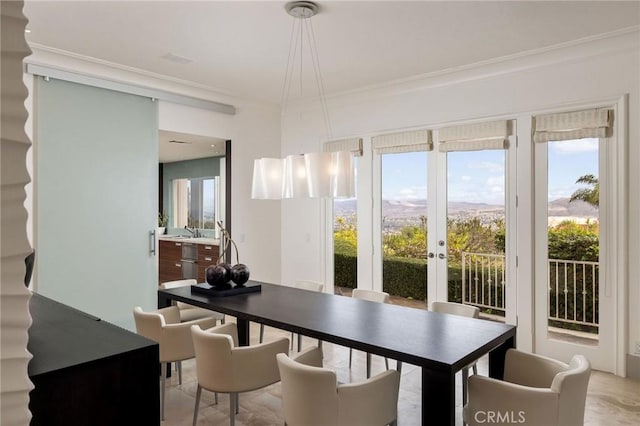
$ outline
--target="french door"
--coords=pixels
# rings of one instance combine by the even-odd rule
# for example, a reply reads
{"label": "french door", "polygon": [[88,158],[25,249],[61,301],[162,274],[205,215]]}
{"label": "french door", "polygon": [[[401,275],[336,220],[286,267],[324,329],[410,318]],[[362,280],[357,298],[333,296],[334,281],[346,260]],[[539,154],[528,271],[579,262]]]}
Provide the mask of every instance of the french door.
{"label": "french door", "polygon": [[585,354],[595,369],[615,372],[616,359],[615,302],[616,296],[614,255],[615,249],[615,187],[615,171],[612,167],[616,148],[613,138],[583,138],[535,144],[535,206],[536,212],[535,261],[536,279],[535,352],[568,362],[575,353]]}
{"label": "french door", "polygon": [[[499,320],[515,323],[515,283],[507,278],[516,275],[508,270],[515,261],[508,256],[514,235],[508,231],[508,224],[515,210],[515,198],[510,195],[508,181],[509,167],[516,163],[509,158],[516,151],[513,142],[505,132],[502,142],[493,145],[469,141],[452,147],[439,138],[440,132],[434,131],[436,149],[395,153],[381,153],[374,156],[374,175],[378,176],[379,188],[373,192],[379,196],[379,250],[374,250],[379,268],[374,276],[379,287],[391,293],[404,291],[410,299],[451,301],[480,307],[484,314]],[[417,273],[423,273],[423,289],[416,287]],[[408,278],[410,283],[409,288],[402,289],[402,280]]]}

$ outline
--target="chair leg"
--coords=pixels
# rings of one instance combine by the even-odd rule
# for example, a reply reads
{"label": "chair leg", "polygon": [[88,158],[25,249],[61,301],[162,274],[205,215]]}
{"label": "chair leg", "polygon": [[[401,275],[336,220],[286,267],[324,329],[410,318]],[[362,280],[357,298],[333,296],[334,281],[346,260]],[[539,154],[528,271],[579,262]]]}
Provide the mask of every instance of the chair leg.
{"label": "chair leg", "polygon": [[239,414],[239,393],[236,393],[235,396],[236,401],[235,405],[236,409],[236,414]]}
{"label": "chair leg", "polygon": [[366,355],[366,376],[368,380],[371,376],[371,355],[372,354],[368,353]]}
{"label": "chair leg", "polygon": [[463,407],[466,405],[467,401],[467,386],[468,372],[468,368],[466,367],[462,369],[462,379]]}
{"label": "chair leg", "polygon": [[298,338],[297,347],[298,352],[302,351],[301,350],[302,343],[301,336],[302,335],[298,334]]}
{"label": "chair leg", "polygon": [[178,372],[179,384],[180,385],[182,385],[182,365],[181,361],[177,361],[176,364]]}
{"label": "chair leg", "polygon": [[294,346],[294,344],[295,336],[293,332],[291,332],[291,345],[290,349],[293,350]]}
{"label": "chair leg", "polygon": [[352,362],[352,355],[353,349],[351,348],[349,348],[349,367],[351,370]]}
{"label": "chair leg", "polygon": [[235,419],[236,409],[235,404],[236,406],[236,400],[235,395],[234,393],[230,393],[230,426],[235,426]]}
{"label": "chair leg", "polygon": [[217,405],[218,403],[218,393],[216,392],[214,392],[214,404]]}
{"label": "chair leg", "polygon": [[259,343],[261,343],[263,342],[264,334],[264,324],[260,324],[259,341]]}
{"label": "chair leg", "polygon": [[167,369],[167,363],[161,363],[161,399],[160,403],[161,415],[161,420],[164,421],[164,412],[165,392],[165,388]]}
{"label": "chair leg", "polygon": [[389,370],[389,365],[388,358],[385,357],[385,362],[386,370]]}
{"label": "chair leg", "polygon": [[[201,394],[202,389],[200,385],[198,383],[195,401],[194,415],[193,420],[193,426],[196,426],[197,419],[198,415],[199,405]],[[217,398],[217,394],[216,392],[216,396]]]}
{"label": "chair leg", "polygon": [[402,368],[402,363],[401,361],[397,361],[397,363],[396,370],[397,370],[399,374],[401,374]]}
{"label": "chair leg", "polygon": [[478,374],[477,369],[477,365],[475,362],[472,367],[473,371],[473,374],[477,375]]}
{"label": "chair leg", "polygon": [[225,317],[224,314],[221,320],[221,325],[224,325],[225,323]]}

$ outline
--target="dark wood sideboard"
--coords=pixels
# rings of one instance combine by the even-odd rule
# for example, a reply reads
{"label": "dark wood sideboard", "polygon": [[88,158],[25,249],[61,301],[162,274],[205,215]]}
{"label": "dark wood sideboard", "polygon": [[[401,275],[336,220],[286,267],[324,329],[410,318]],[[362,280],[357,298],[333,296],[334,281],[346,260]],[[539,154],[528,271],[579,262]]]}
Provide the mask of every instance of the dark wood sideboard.
{"label": "dark wood sideboard", "polygon": [[121,424],[160,425],[159,402],[159,349],[157,343],[80,311],[40,295],[34,293],[29,303],[33,323],[29,330],[28,350],[33,356],[28,368],[29,376],[35,387],[30,394],[29,408],[32,414],[31,425],[93,425],[114,425]]}

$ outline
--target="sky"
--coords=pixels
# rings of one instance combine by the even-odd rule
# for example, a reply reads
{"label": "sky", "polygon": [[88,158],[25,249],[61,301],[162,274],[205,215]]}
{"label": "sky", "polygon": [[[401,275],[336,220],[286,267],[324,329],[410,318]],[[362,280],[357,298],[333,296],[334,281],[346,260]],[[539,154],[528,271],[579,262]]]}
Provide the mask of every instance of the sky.
{"label": "sky", "polygon": [[[452,152],[447,154],[448,201],[461,201],[504,205],[505,150],[486,150],[482,151]],[[587,174],[598,176],[598,139],[583,139],[574,141],[548,142],[549,201],[569,196],[576,190],[586,186],[574,183],[581,176]],[[382,198],[386,200],[414,200],[427,198],[427,152],[417,152],[415,153],[391,154],[384,155],[382,159]]]}

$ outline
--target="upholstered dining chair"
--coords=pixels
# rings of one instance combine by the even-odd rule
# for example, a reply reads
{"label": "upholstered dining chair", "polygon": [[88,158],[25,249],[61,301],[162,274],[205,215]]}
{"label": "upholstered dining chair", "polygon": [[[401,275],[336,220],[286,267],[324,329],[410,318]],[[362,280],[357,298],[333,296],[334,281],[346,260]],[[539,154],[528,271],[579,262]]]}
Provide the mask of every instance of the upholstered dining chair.
{"label": "upholstered dining chair", "polygon": [[474,426],[487,424],[487,413],[500,413],[509,417],[502,422],[491,422],[495,424],[507,424],[519,423],[531,426],[583,426],[587,388],[591,370],[589,361],[582,355],[574,355],[569,364],[546,357],[510,349],[505,357],[504,381],[476,375],[469,378],[469,401],[463,409],[464,420],[467,424]]}
{"label": "upholstered dining chair", "polygon": [[[180,362],[194,357],[194,349],[191,336],[191,325],[198,325],[205,328],[216,326],[216,319],[209,317],[185,322],[181,322],[179,309],[176,305],[150,312],[144,312],[141,307],[134,307],[133,313],[137,333],[149,339],[156,341],[159,345],[159,361],[161,365],[161,419],[164,420],[165,396],[167,365],[172,362]],[[179,384],[182,384],[182,373],[181,364],[178,364],[178,370]]]}
{"label": "upholstered dining chair", "polygon": [[[479,308],[474,306],[462,304],[463,303],[449,302],[435,301],[431,303],[431,311],[442,313],[462,316],[472,318],[479,318]],[[462,387],[463,405],[466,404],[468,396],[467,385],[469,373],[469,368],[472,368],[474,374],[477,374],[477,362],[473,362],[473,363],[463,368],[461,372],[462,376]]]}
{"label": "upholstered dining chair", "polygon": [[388,370],[361,383],[338,384],[335,372],[325,368],[305,364],[303,360],[294,360],[281,352],[277,357],[281,380],[282,401],[286,426],[371,426],[396,425],[400,374],[394,370]]}
{"label": "upholstered dining chair", "polygon": [[[324,291],[324,284],[320,282],[314,281],[302,280],[298,280],[291,286],[300,289],[311,291],[322,292]],[[264,324],[260,324],[259,341],[261,343],[263,342],[264,334]],[[302,335],[298,334],[298,338],[297,349],[300,353],[302,343],[301,336]],[[291,336],[291,349],[293,349],[294,341],[294,334],[292,331]],[[318,346],[321,346],[321,342],[322,341],[318,340]]]}
{"label": "upholstered dining chair", "polygon": [[251,346],[238,346],[237,327],[235,323],[229,323],[207,330],[203,330],[196,325],[191,328],[196,364],[197,386],[193,422],[196,426],[202,389],[215,392],[217,401],[217,393],[230,393],[230,425],[235,426],[235,416],[239,410],[239,393],[259,389],[278,382],[280,378],[275,354],[288,352],[290,341],[286,338],[280,338],[270,342]]}
{"label": "upholstered dining chair", "polygon": [[[180,310],[180,315],[181,321],[188,321],[208,317],[214,317],[223,324],[225,323],[225,318],[224,314],[201,308],[178,301],[177,300],[176,305]],[[183,279],[181,280],[168,281],[160,284],[159,288],[164,289],[168,289],[185,286],[189,286],[197,284],[197,279]]]}
{"label": "upholstered dining chair", "polygon": [[[359,289],[357,288],[352,291],[352,297],[363,300],[379,303],[389,303],[390,297],[388,293],[379,291],[364,289]],[[370,379],[371,371],[371,353],[366,353],[366,377]],[[352,357],[353,349],[349,348],[349,369],[352,365]],[[401,372],[402,365],[401,361],[397,361],[397,371]],[[387,370],[389,370],[389,365],[388,360],[385,356],[385,365]]]}

